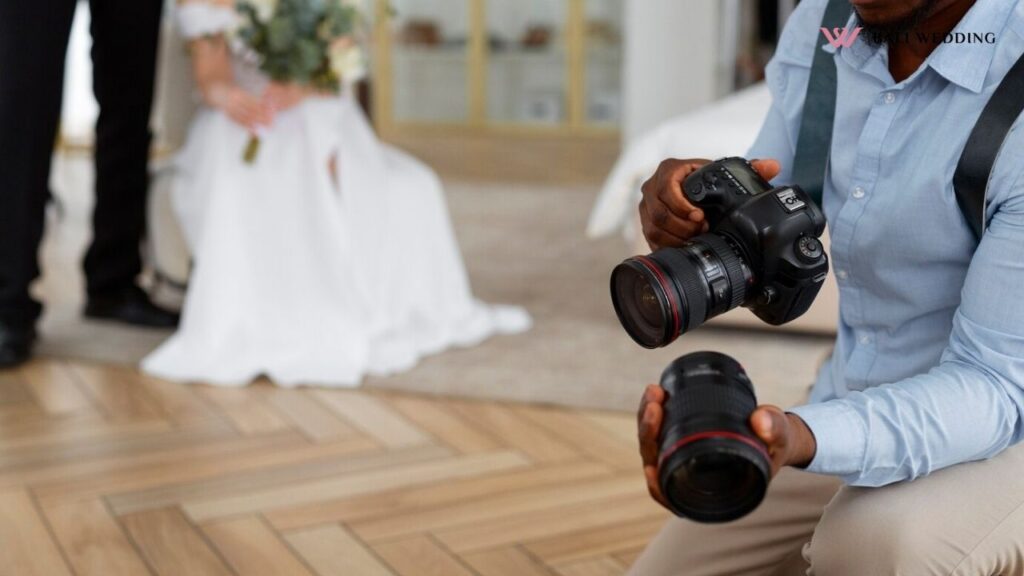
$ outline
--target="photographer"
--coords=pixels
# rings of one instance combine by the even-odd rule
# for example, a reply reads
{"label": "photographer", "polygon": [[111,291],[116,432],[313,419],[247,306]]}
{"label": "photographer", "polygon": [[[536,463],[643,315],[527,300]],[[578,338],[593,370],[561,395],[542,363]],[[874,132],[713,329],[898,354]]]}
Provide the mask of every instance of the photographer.
{"label": "photographer", "polygon": [[[674,518],[641,556],[630,573],[636,576],[765,574],[873,575],[916,574],[1020,575],[1024,567],[1024,447],[1012,447],[1024,437],[1024,201],[1024,130],[1010,131],[988,182],[984,233],[979,242],[958,206],[952,177],[971,131],[997,86],[1024,51],[1024,2],[1013,0],[854,0],[847,29],[863,28],[851,45],[821,48],[834,54],[838,85],[832,143],[822,202],[832,238],[831,260],[840,289],[840,318],[834,353],[820,371],[808,404],[785,412],[775,406],[760,406],[749,419],[752,429],[768,447],[775,477],[759,509],[730,524],[702,525]],[[791,18],[766,73],[774,104],[751,152],[755,168],[766,179],[789,184],[814,50],[824,42],[820,26],[827,1],[803,0]],[[703,212],[685,199],[681,183],[707,160],[666,160],[644,186],[640,211],[644,234],[653,249],[676,246],[707,229]],[[664,390],[652,385],[645,391],[637,417],[644,470],[653,498],[665,503],[657,482],[658,437],[663,415]],[[958,33],[970,38],[991,33],[994,43],[932,42]]]}

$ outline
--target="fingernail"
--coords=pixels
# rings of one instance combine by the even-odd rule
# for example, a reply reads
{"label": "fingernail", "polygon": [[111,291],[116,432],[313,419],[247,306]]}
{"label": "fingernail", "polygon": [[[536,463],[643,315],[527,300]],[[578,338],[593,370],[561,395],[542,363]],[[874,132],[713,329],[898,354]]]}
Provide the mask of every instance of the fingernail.
{"label": "fingernail", "polygon": [[703,220],[704,216],[703,212],[698,210],[690,212],[689,217],[692,221],[697,222]]}

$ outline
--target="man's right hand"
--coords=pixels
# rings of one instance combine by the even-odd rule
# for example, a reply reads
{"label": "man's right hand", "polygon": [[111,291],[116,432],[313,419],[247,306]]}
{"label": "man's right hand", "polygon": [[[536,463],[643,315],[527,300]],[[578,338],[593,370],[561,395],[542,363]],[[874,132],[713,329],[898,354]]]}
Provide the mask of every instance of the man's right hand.
{"label": "man's right hand", "polygon": [[[642,186],[642,198],[639,208],[641,222],[644,235],[652,251],[665,247],[673,247],[681,245],[694,236],[707,231],[707,225],[703,211],[689,202],[683,191],[683,183],[690,174],[711,161],[706,159],[667,159],[660,164],[656,172]],[[765,180],[772,180],[781,168],[776,160],[753,160],[752,165]]]}

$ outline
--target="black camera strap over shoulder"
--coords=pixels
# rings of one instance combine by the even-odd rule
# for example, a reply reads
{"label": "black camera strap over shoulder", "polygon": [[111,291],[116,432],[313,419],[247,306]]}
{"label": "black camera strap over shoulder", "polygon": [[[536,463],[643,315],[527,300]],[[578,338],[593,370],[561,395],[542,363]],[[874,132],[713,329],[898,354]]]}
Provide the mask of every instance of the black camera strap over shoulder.
{"label": "black camera strap over shoulder", "polygon": [[[823,44],[815,43],[816,48],[813,58],[804,104],[800,129],[796,145],[793,168],[793,180],[821,207],[824,179],[832,141],[836,103],[837,73],[832,53],[822,50]],[[848,20],[852,9],[848,0],[829,0],[821,26],[829,31],[844,26]]]}
{"label": "black camera strap over shoulder", "polygon": [[[988,181],[993,167],[1009,131],[1024,109],[1024,54],[1006,75],[983,110],[968,139],[957,166],[953,179],[954,188],[958,204],[967,222],[979,240],[984,232]],[[824,179],[827,167],[834,123],[837,75],[833,55],[821,49],[824,44],[816,44],[817,48],[813,58],[794,162],[794,182],[810,194],[820,204]],[[821,26],[830,30],[845,25],[849,17],[851,8],[848,0],[829,0]]]}
{"label": "black camera strap over shoulder", "polygon": [[958,204],[979,241],[986,227],[987,189],[991,171],[1011,128],[1024,109],[1024,55],[1022,55],[1008,72],[989,100],[969,137],[954,174],[953,182]]}

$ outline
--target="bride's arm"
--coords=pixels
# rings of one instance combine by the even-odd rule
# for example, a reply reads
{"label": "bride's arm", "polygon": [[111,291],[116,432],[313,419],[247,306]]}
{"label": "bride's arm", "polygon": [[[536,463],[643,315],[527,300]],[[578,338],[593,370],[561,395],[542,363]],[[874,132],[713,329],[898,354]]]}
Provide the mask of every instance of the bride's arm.
{"label": "bride's arm", "polygon": [[261,125],[268,125],[272,119],[271,110],[262,99],[243,90],[234,81],[230,51],[223,33],[214,20],[225,14],[218,14],[218,10],[231,10],[230,5],[222,2],[193,1],[180,3],[179,12],[183,35],[188,39],[194,77],[202,98],[208,105],[222,110],[234,121],[254,131]]}

